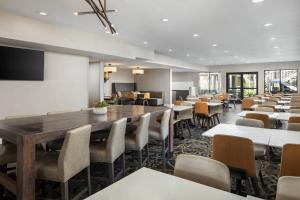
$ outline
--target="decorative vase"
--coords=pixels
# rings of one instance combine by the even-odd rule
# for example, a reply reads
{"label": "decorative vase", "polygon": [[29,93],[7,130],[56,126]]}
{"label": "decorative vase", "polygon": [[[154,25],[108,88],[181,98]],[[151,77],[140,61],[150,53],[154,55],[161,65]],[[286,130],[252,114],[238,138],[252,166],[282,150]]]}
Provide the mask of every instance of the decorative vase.
{"label": "decorative vase", "polygon": [[95,107],[97,108],[93,108],[93,113],[96,114],[103,115],[107,113],[107,107]]}

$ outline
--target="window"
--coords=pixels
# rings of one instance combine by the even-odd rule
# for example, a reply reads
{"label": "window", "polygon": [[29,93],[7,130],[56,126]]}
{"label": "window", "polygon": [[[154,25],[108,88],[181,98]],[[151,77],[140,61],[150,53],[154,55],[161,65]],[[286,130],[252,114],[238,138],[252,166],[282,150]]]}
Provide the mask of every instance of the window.
{"label": "window", "polygon": [[264,75],[264,91],[267,92],[275,93],[280,92],[288,92],[293,93],[298,92],[297,80],[298,78],[298,70],[265,70]]}
{"label": "window", "polygon": [[210,73],[206,72],[208,73],[199,73],[199,84],[200,94],[214,93],[218,93],[220,92],[221,84],[221,74],[219,73]]}

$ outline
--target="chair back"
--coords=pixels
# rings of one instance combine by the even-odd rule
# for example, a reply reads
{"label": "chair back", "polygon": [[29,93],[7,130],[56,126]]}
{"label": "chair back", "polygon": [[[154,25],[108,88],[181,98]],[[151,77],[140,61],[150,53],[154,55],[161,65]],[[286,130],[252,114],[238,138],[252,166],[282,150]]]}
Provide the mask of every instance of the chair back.
{"label": "chair back", "polygon": [[183,101],[179,100],[176,100],[175,103],[175,105],[182,105]]}
{"label": "chair back", "polygon": [[149,92],[145,92],[144,95],[144,99],[150,99],[150,93]]}
{"label": "chair back", "polygon": [[195,114],[200,114],[206,116],[210,115],[209,114],[208,104],[205,102],[204,102],[199,101],[195,103]]}
{"label": "chair back", "polygon": [[165,110],[163,113],[163,114],[160,126],[160,131],[162,139],[168,138],[167,137],[169,134],[169,125],[171,113],[171,109],[167,109],[169,110]]}
{"label": "chair back", "polygon": [[148,135],[150,119],[151,114],[149,113],[147,113],[140,117],[138,127],[136,131],[136,143],[139,150],[143,149],[144,147],[148,142],[149,135]]}
{"label": "chair back", "polygon": [[203,97],[199,98],[200,100],[200,101],[204,102],[208,102],[209,101],[208,97]]}
{"label": "chair back", "polygon": [[290,102],[290,106],[296,107],[300,107],[300,100],[298,101],[292,101]]}
{"label": "chair back", "polygon": [[264,122],[260,120],[255,119],[251,119],[243,118],[244,119],[240,119],[236,120],[236,125],[241,126],[255,127],[260,128],[264,128]]}
{"label": "chair back", "polygon": [[230,182],[230,173],[228,167],[224,164],[218,161],[205,157],[193,155],[188,155],[182,154],[177,156],[174,171],[174,175],[182,178],[202,184],[219,189],[229,192],[231,187]]}
{"label": "chair back", "polygon": [[87,125],[68,131],[66,134],[62,148],[59,155],[58,163],[59,175],[61,180],[66,181],[90,165],[90,153],[89,149],[91,130],[91,125]]}
{"label": "chair back", "polygon": [[256,170],[254,152],[253,146],[253,142],[249,139],[240,137],[225,135],[215,135],[213,139],[213,143],[212,158],[221,162],[225,164],[230,168],[234,170],[240,170],[245,172],[248,176],[252,177],[256,177]]}
{"label": "chair back", "polygon": [[260,105],[265,106],[273,106],[277,105],[277,102],[273,101],[268,101],[264,102]]}
{"label": "chair back", "polygon": [[291,116],[288,121],[288,123],[300,123],[300,117],[295,116]]}
{"label": "chair back", "polygon": [[292,108],[288,111],[291,113],[300,113],[300,109],[298,108]]}
{"label": "chair back", "polygon": [[276,196],[276,200],[299,200],[300,194],[300,189],[299,191],[300,185],[300,177],[286,176],[282,177],[280,177],[278,181],[277,188]]}
{"label": "chair back", "polygon": [[254,100],[251,98],[246,98],[242,100],[241,109],[244,110],[249,110],[252,108],[250,107],[254,105]]}
{"label": "chair back", "polygon": [[287,128],[288,130],[295,131],[300,131],[300,123],[288,123]]}
{"label": "chair back", "polygon": [[119,157],[124,153],[125,149],[125,134],[126,130],[127,118],[123,118],[119,120],[114,122],[110,131],[109,136],[107,140],[106,148],[107,154],[107,161],[111,163],[112,163]]}
{"label": "chair back", "polygon": [[275,112],[275,109],[271,107],[264,106],[260,106],[258,107],[257,108],[256,106],[255,111],[264,112]]}
{"label": "chair back", "polygon": [[264,128],[270,128],[270,120],[268,115],[267,114],[253,113],[247,113],[245,117],[246,118],[251,119],[255,119],[260,120],[264,122]]}
{"label": "chair back", "polygon": [[279,175],[280,177],[285,176],[300,176],[300,164],[299,160],[300,156],[300,145],[298,144],[287,144],[283,146],[281,160],[280,175]]}

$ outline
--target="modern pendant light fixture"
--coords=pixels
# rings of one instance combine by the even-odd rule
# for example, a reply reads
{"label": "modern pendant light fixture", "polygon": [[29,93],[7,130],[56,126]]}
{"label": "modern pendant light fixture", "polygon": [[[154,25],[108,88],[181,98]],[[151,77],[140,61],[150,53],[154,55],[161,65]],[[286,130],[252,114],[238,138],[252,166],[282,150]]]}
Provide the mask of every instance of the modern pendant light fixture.
{"label": "modern pendant light fixture", "polygon": [[132,70],[132,74],[137,75],[143,75],[144,74],[144,70],[139,67],[137,67],[137,68]]}
{"label": "modern pendant light fixture", "polygon": [[117,72],[117,68],[113,66],[110,64],[106,65],[108,66],[104,66],[104,81],[107,82],[105,81],[109,80],[109,74],[115,72]]}
{"label": "modern pendant light fixture", "polygon": [[85,0],[90,6],[91,7],[93,11],[81,12],[74,12],[77,14],[75,14],[76,16],[81,15],[92,14],[96,14],[96,15],[104,27],[106,31],[106,32],[110,32],[111,34],[116,35],[118,34],[113,25],[108,18],[107,14],[110,13],[114,12],[118,12],[116,9],[112,10],[107,10],[106,5],[106,0],[98,0],[98,5],[95,1],[97,0]]}

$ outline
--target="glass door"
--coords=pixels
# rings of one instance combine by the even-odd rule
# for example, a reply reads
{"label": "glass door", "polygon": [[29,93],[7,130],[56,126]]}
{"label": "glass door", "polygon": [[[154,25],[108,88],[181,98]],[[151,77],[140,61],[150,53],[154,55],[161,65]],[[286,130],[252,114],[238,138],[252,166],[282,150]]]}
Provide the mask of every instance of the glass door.
{"label": "glass door", "polygon": [[242,100],[244,98],[251,97],[256,95],[258,91],[258,73],[256,72],[241,72],[237,73],[227,73],[227,92],[234,95],[233,96],[233,97],[238,100]]}

